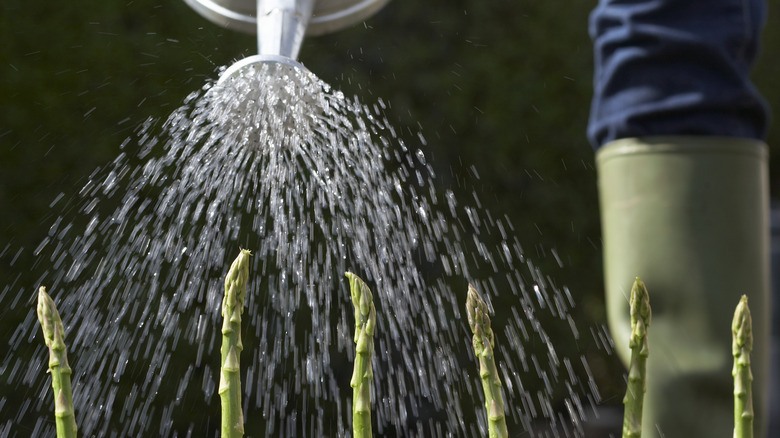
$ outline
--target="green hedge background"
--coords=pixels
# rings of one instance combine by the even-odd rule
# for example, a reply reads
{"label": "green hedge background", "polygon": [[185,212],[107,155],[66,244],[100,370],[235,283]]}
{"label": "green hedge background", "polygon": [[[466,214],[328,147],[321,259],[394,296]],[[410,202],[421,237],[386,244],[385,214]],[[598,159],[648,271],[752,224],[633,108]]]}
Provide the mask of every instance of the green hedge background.
{"label": "green hedge background", "polygon": [[[591,91],[592,55],[586,20],[595,2],[440,0],[417,2],[395,0],[364,23],[330,35],[306,39],[299,59],[326,82],[367,102],[380,98],[389,104],[387,118],[411,140],[421,131],[428,141],[426,154],[443,183],[467,195],[475,189],[487,210],[510,218],[529,256],[576,295],[578,321],[592,325],[604,324],[601,270],[601,248],[593,153],[584,136]],[[255,37],[232,33],[204,20],[180,0],[90,1],[46,2],[39,0],[4,0],[0,5],[0,293],[12,284],[29,286],[31,301],[37,276],[25,268],[33,264],[32,250],[45,235],[53,218],[49,206],[58,193],[74,194],[94,169],[113,160],[121,143],[147,117],[165,118],[191,92],[216,76],[215,69],[255,52]],[[757,84],[772,104],[780,108],[780,29],[770,25],[764,35],[764,50],[754,75]],[[615,358],[593,353],[588,358],[607,403],[620,404],[623,372]],[[16,313],[4,310],[16,289],[0,301],[0,343],[9,338],[17,323]],[[780,146],[780,125],[773,125],[769,145]],[[780,194],[780,172],[771,172],[773,194]],[[780,23],[780,13],[772,7],[769,22]],[[7,393],[8,383],[0,377],[0,393]],[[561,268],[552,255],[553,248],[564,264]],[[772,170],[778,161],[773,152]]]}

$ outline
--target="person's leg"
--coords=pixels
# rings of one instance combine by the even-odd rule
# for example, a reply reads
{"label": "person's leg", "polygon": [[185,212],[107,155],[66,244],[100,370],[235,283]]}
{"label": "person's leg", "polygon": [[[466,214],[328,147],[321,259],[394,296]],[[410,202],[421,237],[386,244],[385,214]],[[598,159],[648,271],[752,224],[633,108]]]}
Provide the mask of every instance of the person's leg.
{"label": "person's leg", "polygon": [[587,136],[596,148],[616,139],[663,135],[691,135],[724,136],[764,140],[769,118],[769,109],[748,78],[758,52],[760,34],[765,18],[765,0],[602,0],[590,16],[590,31],[594,44],[594,90]]}
{"label": "person's leg", "polygon": [[767,150],[762,141],[768,121],[768,108],[747,79],[756,54],[765,5],[760,1],[702,0],[604,1],[600,3],[590,18],[595,51],[595,85],[588,136],[596,148],[604,248],[605,282],[610,327],[623,361],[627,362],[629,320],[628,295],[635,276],[643,279],[649,291],[654,318],[649,329],[650,351],[643,437],[724,437],[732,435],[733,417],[730,323],[741,294],[749,295],[755,330],[753,363],[757,436],[761,437],[765,426],[769,308]]}
{"label": "person's leg", "polygon": [[606,294],[610,329],[622,358],[627,364],[630,327],[628,297],[634,277],[640,277],[647,285],[652,311],[652,321],[648,331],[650,353],[647,365],[647,386],[643,437],[730,437],[733,424],[733,394],[731,344],[731,322],[734,310],[742,294],[748,295],[754,326],[754,350],[752,358],[754,399],[757,432],[764,430],[767,376],[769,304],[767,169],[767,149],[760,141],[722,137],[670,136],[620,139],[600,149],[597,158],[603,234]]}

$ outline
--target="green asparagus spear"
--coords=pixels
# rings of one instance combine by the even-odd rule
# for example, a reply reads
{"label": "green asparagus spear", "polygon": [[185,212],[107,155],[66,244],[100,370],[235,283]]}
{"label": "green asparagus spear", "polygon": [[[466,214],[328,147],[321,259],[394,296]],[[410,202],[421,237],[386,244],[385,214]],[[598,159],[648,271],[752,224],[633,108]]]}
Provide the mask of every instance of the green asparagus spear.
{"label": "green asparagus spear", "polygon": [[52,376],[52,385],[55,402],[55,417],[57,438],[73,438],[77,436],[77,428],[72,399],[72,391],[70,378],[72,371],[68,364],[66,347],[64,341],[65,336],[64,329],[60,316],[53,301],[46,291],[46,287],[40,286],[38,296],[37,315],[42,328],[45,343],[49,350],[49,371]]}
{"label": "green asparagus spear", "polygon": [[244,421],[241,401],[240,354],[243,349],[241,334],[241,316],[243,312],[246,293],[246,286],[249,273],[249,258],[252,252],[242,249],[240,253],[231,266],[225,280],[225,293],[222,305],[223,324],[222,329],[221,364],[220,382],[218,391],[221,399],[222,416],[221,429],[222,438],[241,438],[244,434]]}
{"label": "green asparagus spear", "polygon": [[353,438],[372,438],[371,415],[371,381],[373,377],[373,373],[371,361],[374,349],[373,337],[376,323],[376,315],[371,291],[361,278],[347,271],[346,276],[349,281],[352,301],[355,313],[355,330],[354,341],[356,345],[356,350],[354,366],[350,384],[353,389]]}
{"label": "green asparagus spear", "polygon": [[505,415],[504,401],[501,389],[501,384],[494,358],[494,335],[490,323],[487,306],[475,288],[469,284],[466,305],[468,320],[473,335],[472,344],[479,363],[479,371],[485,398],[485,405],[487,413],[489,433],[489,438],[504,438],[508,437]]}
{"label": "green asparagus spear", "polygon": [[647,289],[641,279],[636,278],[631,291],[630,302],[631,332],[629,343],[631,351],[631,360],[629,370],[627,391],[623,401],[625,407],[623,429],[623,438],[641,438],[643,403],[646,390],[646,363],[649,353],[647,330],[651,321],[651,311]]}
{"label": "green asparagus spear", "polygon": [[734,364],[732,372],[734,379],[734,411],[735,419],[734,438],[753,438],[753,423],[754,415],[752,401],[752,382],[753,378],[750,365],[750,356],[753,341],[752,334],[752,323],[747,296],[743,295],[736,309],[732,324],[732,332],[733,336],[732,351],[734,358]]}

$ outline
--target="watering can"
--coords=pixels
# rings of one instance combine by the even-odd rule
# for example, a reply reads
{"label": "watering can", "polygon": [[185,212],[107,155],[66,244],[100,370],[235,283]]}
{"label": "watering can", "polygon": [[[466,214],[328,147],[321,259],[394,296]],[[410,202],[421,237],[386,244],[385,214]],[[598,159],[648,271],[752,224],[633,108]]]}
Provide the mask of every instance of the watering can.
{"label": "watering can", "polygon": [[223,73],[220,80],[228,77],[244,67],[252,64],[264,62],[277,62],[303,68],[297,59],[304,35],[320,35],[336,31],[364,20],[382,8],[390,0],[184,0],[188,5],[207,19],[223,27],[247,33],[256,33],[258,38],[258,55],[250,56],[235,63]]}

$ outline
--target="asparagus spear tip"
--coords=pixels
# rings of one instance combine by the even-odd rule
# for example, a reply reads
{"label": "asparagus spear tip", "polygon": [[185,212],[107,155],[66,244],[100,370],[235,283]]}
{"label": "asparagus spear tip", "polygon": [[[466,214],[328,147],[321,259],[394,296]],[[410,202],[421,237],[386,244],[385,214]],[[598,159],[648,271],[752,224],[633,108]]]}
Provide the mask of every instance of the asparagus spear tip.
{"label": "asparagus spear tip", "polygon": [[488,419],[489,438],[504,438],[508,437],[505,415],[505,409],[500,380],[495,362],[494,353],[495,338],[491,326],[487,305],[473,286],[469,285],[466,305],[468,322],[473,334],[472,345],[479,362],[479,371],[485,398],[485,407]]}
{"label": "asparagus spear tip", "polygon": [[627,390],[623,401],[625,409],[624,411],[623,438],[641,438],[643,403],[646,390],[646,362],[649,355],[647,332],[652,316],[647,289],[640,278],[636,278],[631,291],[630,304],[631,330],[629,345],[631,352],[631,360],[629,369]]}
{"label": "asparagus spear tip", "polygon": [[68,363],[65,341],[65,333],[62,321],[58,311],[53,301],[46,291],[45,287],[41,286],[38,292],[37,315],[42,328],[45,343],[49,350],[49,372],[52,377],[52,386],[55,404],[55,418],[57,438],[73,438],[77,436],[77,427],[72,399],[71,376],[72,371]]}
{"label": "asparagus spear tip", "polygon": [[371,362],[374,349],[373,337],[376,323],[376,315],[371,291],[361,278],[348,271],[346,275],[349,281],[352,301],[355,314],[355,332],[354,339],[356,346],[356,352],[352,378],[349,385],[353,388],[353,434],[355,438],[368,438],[372,437],[371,416],[371,381],[373,377],[373,371]]}
{"label": "asparagus spear tip", "polygon": [[241,438],[244,434],[244,420],[241,402],[240,354],[243,349],[241,333],[241,318],[244,308],[247,282],[249,274],[249,263],[250,251],[242,249],[232,264],[225,279],[225,292],[222,305],[222,314],[223,318],[219,394],[221,399],[222,417],[221,428],[222,438]]}
{"label": "asparagus spear tip", "polygon": [[752,321],[747,296],[743,295],[736,308],[732,324],[732,353],[734,357],[734,364],[732,372],[734,379],[734,415],[735,421],[734,438],[752,438],[754,414],[752,402],[752,382],[753,378],[751,370],[750,357],[753,342],[752,329]]}

